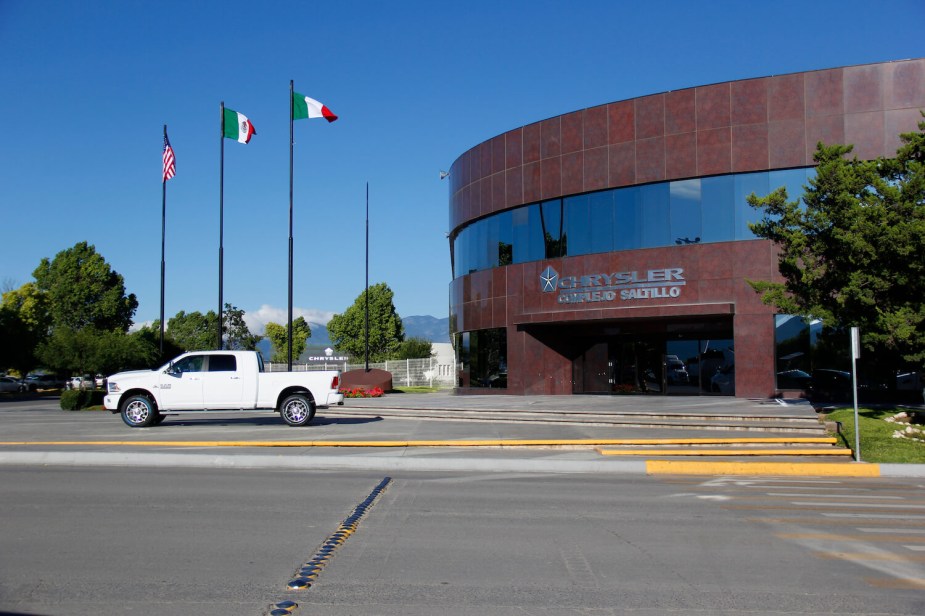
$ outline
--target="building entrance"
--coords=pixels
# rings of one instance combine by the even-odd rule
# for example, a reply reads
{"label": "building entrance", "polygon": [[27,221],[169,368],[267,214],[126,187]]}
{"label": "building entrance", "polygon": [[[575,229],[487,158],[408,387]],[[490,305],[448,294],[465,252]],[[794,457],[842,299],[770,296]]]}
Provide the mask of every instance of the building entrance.
{"label": "building entrance", "polygon": [[692,324],[685,326],[665,324],[659,327],[641,327],[632,332],[609,333],[603,327],[598,335],[583,335],[578,343],[582,350],[573,360],[573,394],[650,394],[697,395],[708,394],[735,395],[735,358],[731,323],[728,327],[715,324]]}

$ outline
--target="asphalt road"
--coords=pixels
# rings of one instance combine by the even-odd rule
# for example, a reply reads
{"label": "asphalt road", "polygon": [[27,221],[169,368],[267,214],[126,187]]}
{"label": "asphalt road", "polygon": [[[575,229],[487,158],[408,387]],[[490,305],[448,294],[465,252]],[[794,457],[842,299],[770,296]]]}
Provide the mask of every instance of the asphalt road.
{"label": "asphalt road", "polygon": [[[131,430],[109,413],[60,411],[55,400],[4,400],[0,407],[0,441],[22,443],[2,446],[0,470],[0,614],[56,615],[72,614],[263,615],[281,600],[298,602],[294,615],[396,615],[709,614],[924,614],[925,604],[925,483],[922,479],[853,479],[830,477],[680,477],[574,471],[610,463],[593,452],[563,450],[460,452],[416,448],[386,452],[350,449],[319,453],[301,448],[263,448],[256,468],[242,463],[256,447],[207,447],[196,442],[207,439],[235,440],[470,437],[487,433],[502,438],[600,436],[605,429],[591,425],[535,426],[323,416],[309,428],[289,429],[273,415],[212,416],[168,421],[157,429]],[[322,557],[324,545],[388,475],[390,483],[304,591],[289,589],[301,566]],[[354,470],[313,467],[321,459],[330,464],[367,460]],[[67,464],[35,464],[31,455],[67,456]],[[75,444],[38,445],[41,440],[68,441]]]}
{"label": "asphalt road", "polygon": [[307,590],[288,591],[287,584],[384,478],[378,473],[236,469],[49,468],[5,466],[0,471],[0,612],[8,614],[261,615],[279,600],[297,601],[296,615],[377,615],[670,614],[925,614],[925,500],[922,486],[894,480],[811,478],[703,478],[484,473],[408,473],[395,476]]}

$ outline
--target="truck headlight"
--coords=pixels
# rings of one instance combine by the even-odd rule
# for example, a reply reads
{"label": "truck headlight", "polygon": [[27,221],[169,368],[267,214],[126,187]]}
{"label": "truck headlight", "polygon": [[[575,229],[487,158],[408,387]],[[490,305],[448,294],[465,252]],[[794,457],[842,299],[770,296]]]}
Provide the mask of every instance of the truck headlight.
{"label": "truck headlight", "polygon": [[121,391],[119,386],[116,382],[109,381],[108,384],[108,392],[111,393],[117,393]]}

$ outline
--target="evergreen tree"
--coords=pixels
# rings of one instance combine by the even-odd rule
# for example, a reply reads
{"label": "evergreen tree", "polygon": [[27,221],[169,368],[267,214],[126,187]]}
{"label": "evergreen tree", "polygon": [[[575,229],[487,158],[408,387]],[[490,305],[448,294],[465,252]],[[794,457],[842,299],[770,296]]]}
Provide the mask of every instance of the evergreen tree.
{"label": "evergreen tree", "polygon": [[852,146],[818,144],[814,158],[818,172],[800,201],[789,202],[786,190],[781,188],[763,198],[751,195],[748,203],[766,213],[761,221],[749,226],[757,236],[771,240],[779,247],[779,270],[785,282],[751,281],[752,287],[763,294],[763,301],[784,313],[816,317],[835,333],[857,325],[870,359],[895,365],[899,358],[921,366],[925,361],[925,171],[925,121],[918,132],[900,135],[903,143],[895,158],[864,161],[849,157]]}

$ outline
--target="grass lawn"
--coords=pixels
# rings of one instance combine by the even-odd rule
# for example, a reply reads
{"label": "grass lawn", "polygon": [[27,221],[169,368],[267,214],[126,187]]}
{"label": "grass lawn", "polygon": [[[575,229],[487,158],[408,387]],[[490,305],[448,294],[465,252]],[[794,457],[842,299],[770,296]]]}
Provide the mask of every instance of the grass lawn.
{"label": "grass lawn", "polygon": [[404,393],[410,394],[431,393],[436,393],[441,391],[441,388],[435,387],[419,386],[403,387],[399,388],[394,388],[388,392],[389,394]]}
{"label": "grass lawn", "polygon": [[[902,408],[868,409],[859,407],[858,420],[860,431],[860,447],[861,459],[866,462],[881,463],[925,463],[925,440],[915,440],[908,438],[894,438],[893,434],[897,431],[905,429],[910,423],[909,419],[893,423],[885,420],[902,412]],[[841,422],[841,435],[836,435],[843,439],[843,444],[853,450],[855,446],[854,413],[853,408],[835,410],[826,415],[826,420]],[[919,439],[925,439],[925,415],[921,412],[915,415],[910,412],[912,418],[911,425],[919,430]]]}

